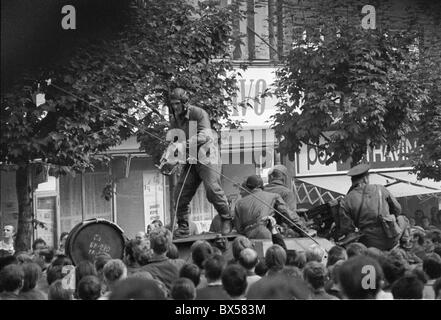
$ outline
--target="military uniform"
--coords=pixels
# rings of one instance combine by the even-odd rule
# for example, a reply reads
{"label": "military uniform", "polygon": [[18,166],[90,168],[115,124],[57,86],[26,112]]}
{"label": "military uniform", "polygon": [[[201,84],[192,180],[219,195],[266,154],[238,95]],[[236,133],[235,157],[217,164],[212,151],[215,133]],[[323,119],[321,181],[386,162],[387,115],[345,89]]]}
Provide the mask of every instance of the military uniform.
{"label": "military uniform", "polygon": [[[382,226],[380,219],[380,207],[384,214],[394,214],[397,218],[397,223],[404,229],[405,222],[403,216],[399,216],[401,213],[401,206],[394,196],[382,185],[373,185],[362,182],[353,184],[350,190],[341,203],[342,214],[351,220],[354,226],[358,228],[364,236],[359,240],[368,247],[375,247],[381,250],[389,250],[398,244],[399,237],[393,238],[388,238]],[[354,176],[361,176],[368,173],[369,165],[359,165],[349,171],[347,175]]]}
{"label": "military uniform", "polygon": [[275,209],[281,213],[289,217],[297,224],[304,227],[303,221],[293,212],[289,209],[279,194],[266,192],[258,188],[252,190],[250,194],[238,200],[235,207],[234,225],[238,233],[242,234],[251,239],[272,239],[272,235],[261,218],[275,214]]}
{"label": "military uniform", "polygon": [[[279,194],[285,202],[291,211],[295,211],[297,208],[297,203],[295,195],[291,188],[290,189],[291,183],[290,178],[288,173],[288,169],[282,165],[277,165],[270,171],[269,176],[270,180],[268,184],[264,186],[264,191],[275,193]],[[271,179],[271,173],[275,170],[280,172],[286,177],[283,179]]]}
{"label": "military uniform", "polygon": [[[208,201],[211,202],[221,218],[225,220],[232,220],[227,198],[221,186],[220,175],[221,166],[220,161],[216,163],[201,164],[199,161],[195,164],[185,164],[175,189],[174,199],[177,200],[182,189],[181,195],[177,204],[177,221],[179,229],[185,233],[190,233],[189,226],[189,205],[201,182],[203,182],[205,188]],[[210,141],[210,136],[206,133],[211,129],[209,117],[206,111],[196,106],[189,106],[185,115],[177,115],[173,114],[171,122],[171,127],[180,129],[184,131],[188,140],[190,134],[189,129],[189,124],[192,120],[197,123],[197,141],[198,151],[201,146]],[[186,180],[184,180],[188,170],[189,172]]]}

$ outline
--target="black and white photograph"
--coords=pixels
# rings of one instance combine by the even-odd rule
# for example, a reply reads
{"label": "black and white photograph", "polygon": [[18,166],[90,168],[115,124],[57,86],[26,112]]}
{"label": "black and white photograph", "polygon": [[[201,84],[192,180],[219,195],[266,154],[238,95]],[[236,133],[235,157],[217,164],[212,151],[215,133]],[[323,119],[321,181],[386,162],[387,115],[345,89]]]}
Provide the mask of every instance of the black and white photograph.
{"label": "black and white photograph", "polygon": [[[270,318],[287,317],[288,310],[304,302],[291,302],[275,309],[272,300],[304,300],[310,310],[320,309],[319,300],[441,300],[441,0],[1,0],[0,224],[0,300],[164,300],[168,304],[146,305],[161,313],[164,319],[236,317]],[[335,301],[325,307],[339,310]]]}

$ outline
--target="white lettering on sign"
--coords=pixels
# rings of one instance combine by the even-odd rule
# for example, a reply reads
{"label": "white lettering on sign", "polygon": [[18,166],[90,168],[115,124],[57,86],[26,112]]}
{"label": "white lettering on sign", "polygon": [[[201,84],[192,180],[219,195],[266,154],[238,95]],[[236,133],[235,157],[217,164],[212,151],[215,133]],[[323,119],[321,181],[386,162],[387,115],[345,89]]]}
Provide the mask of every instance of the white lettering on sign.
{"label": "white lettering on sign", "polygon": [[266,96],[262,97],[262,94],[266,93],[267,89],[270,89],[275,80],[274,68],[265,68],[253,67],[241,72],[243,78],[239,78],[237,83],[239,90],[237,97],[233,98],[234,107],[231,111],[231,119],[244,121],[243,128],[252,127],[269,128],[271,123],[271,116],[275,114],[276,109],[277,99],[273,96]]}
{"label": "white lettering on sign", "polygon": [[98,234],[94,234],[93,238],[89,245],[89,247],[88,254],[95,257],[97,255],[110,252],[110,246],[102,241],[102,237]]}

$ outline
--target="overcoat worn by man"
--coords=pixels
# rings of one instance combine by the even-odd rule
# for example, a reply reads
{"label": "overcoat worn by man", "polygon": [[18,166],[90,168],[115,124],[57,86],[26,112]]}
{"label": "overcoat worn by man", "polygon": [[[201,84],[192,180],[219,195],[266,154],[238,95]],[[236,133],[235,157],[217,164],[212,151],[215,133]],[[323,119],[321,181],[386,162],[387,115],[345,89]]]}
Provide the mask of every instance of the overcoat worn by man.
{"label": "overcoat worn by man", "polygon": [[352,168],[347,174],[351,177],[352,185],[348,193],[341,202],[342,215],[343,224],[343,228],[348,228],[348,222],[360,230],[363,236],[359,241],[369,247],[375,247],[381,250],[389,250],[395,247],[398,243],[402,234],[392,237],[386,233],[382,222],[381,215],[391,220],[395,220],[400,229],[404,231],[407,226],[407,218],[401,214],[401,206],[394,196],[382,185],[369,184],[369,164],[362,164]]}
{"label": "overcoat worn by man", "polygon": [[246,179],[246,186],[250,193],[237,201],[235,208],[234,224],[238,233],[242,234],[251,239],[272,239],[272,234],[266,226],[267,221],[264,218],[273,215],[278,216],[276,210],[288,217],[299,226],[304,227],[304,223],[295,212],[291,211],[279,194],[267,192],[262,190],[263,186],[263,181],[258,175],[252,175]]}
{"label": "overcoat worn by man", "polygon": [[280,195],[287,205],[290,210],[295,212],[297,208],[297,203],[295,195],[291,187],[291,180],[289,175],[288,170],[284,165],[275,165],[270,171],[268,175],[268,179],[269,183],[265,185],[263,190],[267,192],[276,193]]}
{"label": "overcoat worn by man", "polygon": [[[220,159],[217,154],[215,161],[205,161],[201,164],[199,157],[197,162],[193,164],[187,163],[185,164],[175,189],[174,198],[177,205],[177,222],[178,226],[174,235],[176,238],[190,236],[189,223],[190,208],[189,205],[201,182],[203,182],[206,192],[207,199],[214,206],[222,220],[222,233],[225,234],[231,232],[231,221],[232,217],[226,196],[221,186],[220,175],[221,166]],[[210,120],[207,112],[201,108],[194,106],[188,104],[189,98],[186,91],[181,88],[177,88],[171,92],[170,98],[171,111],[170,120],[172,129],[180,129],[184,131],[189,145],[197,143],[197,150],[199,153],[200,147],[210,142],[214,138],[210,135],[211,129]],[[196,125],[196,134],[192,136],[190,130],[192,125]],[[188,148],[186,153],[189,154]]]}

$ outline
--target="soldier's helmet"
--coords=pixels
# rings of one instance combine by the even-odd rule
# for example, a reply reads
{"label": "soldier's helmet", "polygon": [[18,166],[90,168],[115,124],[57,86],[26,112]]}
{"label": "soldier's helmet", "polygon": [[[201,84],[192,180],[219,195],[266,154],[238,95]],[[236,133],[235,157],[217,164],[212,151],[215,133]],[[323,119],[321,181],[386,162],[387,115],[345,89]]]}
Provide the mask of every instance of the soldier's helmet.
{"label": "soldier's helmet", "polygon": [[171,92],[169,97],[171,102],[173,100],[178,100],[182,102],[184,104],[188,102],[189,98],[188,93],[184,89],[177,87],[179,88],[176,88]]}

